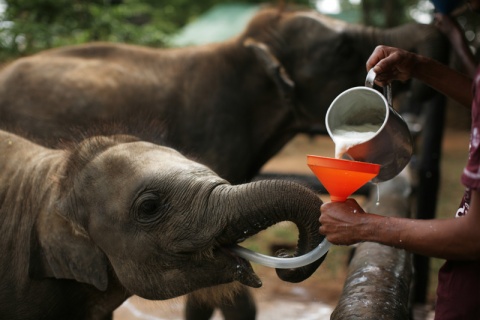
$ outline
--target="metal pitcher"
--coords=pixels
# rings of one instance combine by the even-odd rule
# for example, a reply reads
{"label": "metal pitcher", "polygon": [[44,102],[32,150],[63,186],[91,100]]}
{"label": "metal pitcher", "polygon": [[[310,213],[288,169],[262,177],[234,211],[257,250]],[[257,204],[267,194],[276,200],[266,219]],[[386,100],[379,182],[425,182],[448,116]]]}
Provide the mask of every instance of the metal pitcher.
{"label": "metal pitcher", "polygon": [[335,130],[346,125],[353,126],[360,126],[364,124],[373,125],[377,128],[373,136],[347,149],[343,156],[352,160],[380,164],[381,166],[379,174],[371,181],[376,182],[386,181],[394,177],[403,170],[410,160],[413,152],[413,140],[406,122],[392,107],[391,84],[387,85],[383,90],[387,98],[373,88],[374,80],[376,75],[372,68],[366,78],[365,86],[351,88],[338,95],[328,109],[326,116],[326,128],[332,140],[336,142]]}

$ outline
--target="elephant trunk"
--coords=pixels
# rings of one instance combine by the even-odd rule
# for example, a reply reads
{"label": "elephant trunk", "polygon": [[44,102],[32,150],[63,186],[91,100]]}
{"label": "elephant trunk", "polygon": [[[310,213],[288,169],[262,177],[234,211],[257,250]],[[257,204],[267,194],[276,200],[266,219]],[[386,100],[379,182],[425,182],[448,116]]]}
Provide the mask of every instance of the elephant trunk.
{"label": "elephant trunk", "polygon": [[[294,182],[271,180],[267,180],[223,188],[217,191],[223,193],[220,197],[221,201],[228,201],[226,205],[218,205],[218,208],[228,208],[227,221],[225,228],[219,238],[220,243],[235,239],[239,242],[279,222],[290,221],[296,224],[299,232],[299,238],[296,251],[294,256],[302,255],[309,252],[318,246],[324,237],[319,233],[319,221],[320,207],[322,203],[318,196],[310,190]],[[316,270],[323,260],[322,258],[306,266],[293,269],[277,269],[277,274],[283,281],[298,282],[305,280]]]}

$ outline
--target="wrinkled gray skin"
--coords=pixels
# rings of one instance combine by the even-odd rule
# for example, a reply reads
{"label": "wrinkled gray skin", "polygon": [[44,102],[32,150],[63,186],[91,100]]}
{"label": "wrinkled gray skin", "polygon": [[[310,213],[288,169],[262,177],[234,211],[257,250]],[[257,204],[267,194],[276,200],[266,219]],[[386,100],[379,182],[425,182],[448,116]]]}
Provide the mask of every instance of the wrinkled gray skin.
{"label": "wrinkled gray skin", "polygon": [[[111,319],[113,310],[132,294],[149,299],[167,299],[198,290],[196,294],[201,297],[203,288],[231,283],[257,287],[262,285],[248,262],[232,254],[227,247],[280,221],[287,220],[295,222],[299,228],[298,254],[308,252],[322,240],[318,232],[318,212],[321,202],[313,192],[295,183],[271,180],[232,186],[205,166],[191,161],[172,149],[141,141],[129,136],[98,136],[83,141],[70,150],[54,150],[44,148],[12,134],[0,130],[0,253],[0,314],[3,319],[74,319]],[[286,281],[300,281],[310,276],[322,261],[318,261],[306,267],[284,271],[278,275]],[[208,291],[208,298],[215,291],[214,287]]]}
{"label": "wrinkled gray skin", "polygon": [[[243,33],[237,37],[221,43],[178,49],[156,49],[127,45],[99,43],[56,49],[18,60],[5,68],[0,74],[0,125],[29,136],[46,145],[56,146],[59,139],[66,140],[87,128],[112,121],[148,130],[147,140],[155,142],[160,140],[209,167],[222,177],[234,184],[250,181],[265,163],[299,132],[315,129],[324,130],[324,119],[328,106],[339,93],[354,86],[363,85],[366,76],[365,62],[377,44],[392,45],[421,53],[435,58],[437,42],[445,40],[434,26],[410,24],[389,30],[381,30],[337,21],[311,11],[279,11],[275,9],[265,9],[254,17]],[[433,92],[427,87],[413,82],[412,98],[418,100],[425,99]],[[207,308],[186,313],[200,315],[206,320],[213,310]],[[239,309],[243,311],[254,307],[248,297],[244,297]],[[242,312],[233,310],[227,318],[234,319]],[[157,132],[157,137],[151,137],[152,131]]]}

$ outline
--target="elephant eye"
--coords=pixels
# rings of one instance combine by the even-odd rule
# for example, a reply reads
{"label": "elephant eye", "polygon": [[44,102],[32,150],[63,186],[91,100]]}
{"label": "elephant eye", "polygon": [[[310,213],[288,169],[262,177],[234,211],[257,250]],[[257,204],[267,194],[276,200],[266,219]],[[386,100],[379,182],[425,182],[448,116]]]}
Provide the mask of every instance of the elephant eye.
{"label": "elephant eye", "polygon": [[141,203],[140,208],[139,208],[142,213],[146,215],[151,215],[155,214],[158,210],[159,206],[158,201],[151,199],[150,200],[146,200]]}
{"label": "elephant eye", "polygon": [[136,219],[140,222],[145,223],[149,223],[157,221],[158,219],[162,217],[162,213],[164,213],[168,206],[162,199],[159,194],[151,193],[146,193],[139,196],[135,202],[134,206]]}

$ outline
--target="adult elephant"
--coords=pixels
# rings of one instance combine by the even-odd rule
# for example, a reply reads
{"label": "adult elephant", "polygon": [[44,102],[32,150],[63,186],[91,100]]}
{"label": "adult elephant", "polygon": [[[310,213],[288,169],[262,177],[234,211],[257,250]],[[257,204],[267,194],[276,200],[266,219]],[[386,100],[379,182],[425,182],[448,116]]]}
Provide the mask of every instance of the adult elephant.
{"label": "adult elephant", "polygon": [[[234,184],[250,181],[265,163],[299,132],[324,128],[324,119],[328,106],[339,93],[353,86],[362,85],[365,79],[365,62],[375,46],[379,44],[393,45],[434,57],[438,51],[436,43],[443,40],[442,35],[432,26],[413,23],[389,30],[352,25],[309,11],[266,8],[257,14],[239,36],[221,43],[184,48],[157,49],[121,44],[98,43],[55,49],[17,60],[3,69],[0,75],[0,125],[30,137],[43,144],[55,146],[59,140],[65,141],[90,127],[113,122],[139,128],[157,132],[157,137],[149,140],[155,142],[160,140],[213,169],[220,176]],[[430,92],[427,87],[413,85],[413,98],[425,98]],[[248,295],[243,295],[239,303],[243,303],[241,310],[253,309]],[[235,319],[240,313],[223,305],[227,318]],[[192,312],[207,317],[213,311],[208,307]]]}
{"label": "adult elephant", "polygon": [[[314,127],[324,129],[324,119],[328,106],[339,93],[353,86],[362,85],[365,79],[365,62],[375,46],[379,44],[393,45],[434,57],[437,52],[435,43],[444,37],[432,26],[413,23],[389,30],[383,30],[344,23],[310,11],[283,11],[276,9],[265,9],[255,16],[241,35],[225,42],[185,48],[167,49],[155,49],[122,44],[98,43],[55,49],[17,60],[3,69],[0,75],[0,120],[3,126],[15,126],[23,133],[51,146],[59,140],[67,140],[76,133],[72,128],[83,130],[96,124],[114,121],[132,126],[144,127],[151,124],[162,129],[158,135],[167,144],[209,166],[222,177],[233,183],[248,181],[256,175],[263,164],[276,153],[298,132]],[[415,96],[425,96],[429,88],[417,86]]]}
{"label": "adult elephant", "polygon": [[[3,319],[43,319],[100,320],[111,319],[113,310],[133,294],[149,299],[167,299],[195,291],[196,296],[206,295],[206,300],[211,299],[212,292],[221,295],[235,289],[238,283],[252,287],[261,287],[261,282],[247,261],[235,255],[229,248],[241,239],[248,237],[273,224],[286,220],[294,221],[299,229],[298,255],[307,252],[319,244],[321,237],[318,232],[318,212],[321,202],[313,191],[292,182],[270,180],[233,186],[205,166],[187,159],[175,150],[139,140],[127,135],[91,137],[67,150],[47,149],[10,133],[0,131],[0,252],[0,313]],[[310,276],[320,264],[319,260],[307,266],[278,272],[279,277],[287,281],[300,281]]]}

